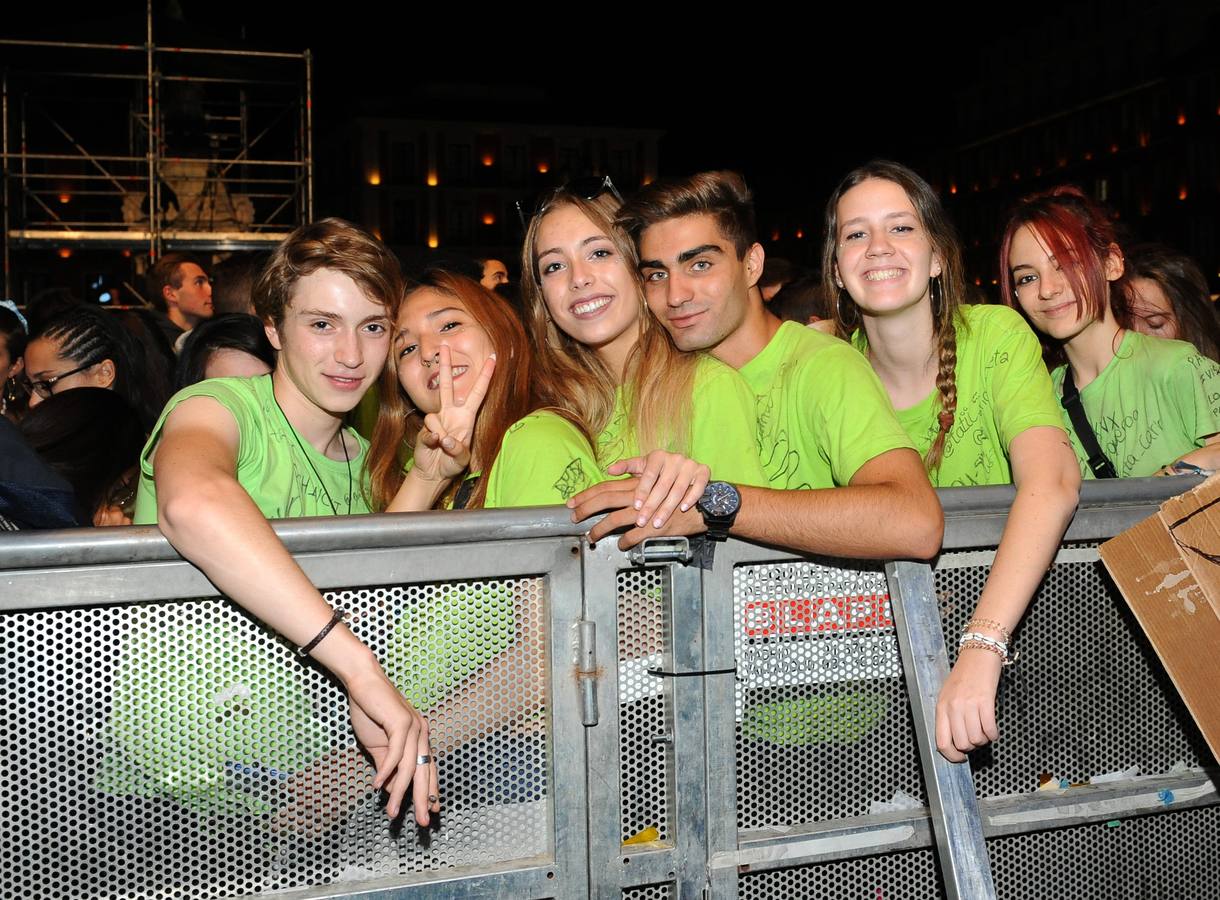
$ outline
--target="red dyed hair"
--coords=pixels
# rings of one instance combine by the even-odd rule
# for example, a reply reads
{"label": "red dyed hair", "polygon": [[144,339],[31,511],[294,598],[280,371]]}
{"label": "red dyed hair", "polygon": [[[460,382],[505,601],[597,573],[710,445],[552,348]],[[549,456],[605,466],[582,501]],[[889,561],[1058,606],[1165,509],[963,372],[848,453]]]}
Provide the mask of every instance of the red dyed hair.
{"label": "red dyed hair", "polygon": [[1129,278],[1126,272],[1114,282],[1108,282],[1105,276],[1105,262],[1109,254],[1117,250],[1118,244],[1114,227],[1102,208],[1074,186],[1061,186],[1023,199],[1010,217],[1000,245],[1000,274],[1004,303],[1019,309],[1010,264],[1010,251],[1014,235],[1023,226],[1029,226],[1056,261],[1076,300],[1078,317],[1102,318],[1107,303],[1118,323],[1125,328],[1129,325]]}

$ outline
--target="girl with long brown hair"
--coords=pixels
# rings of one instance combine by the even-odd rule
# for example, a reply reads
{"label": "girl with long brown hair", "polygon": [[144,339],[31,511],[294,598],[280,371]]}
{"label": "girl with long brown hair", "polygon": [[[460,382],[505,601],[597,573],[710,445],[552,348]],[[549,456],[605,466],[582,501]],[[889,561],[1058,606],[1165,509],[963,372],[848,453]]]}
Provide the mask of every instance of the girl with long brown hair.
{"label": "girl with long brown hair", "polygon": [[[471,508],[558,504],[601,478],[590,445],[568,420],[535,408],[533,357],[523,327],[512,310],[499,298],[469,278],[442,270],[431,270],[406,294],[395,327],[391,356],[382,378],[379,414],[369,453],[372,508],[394,512],[422,510],[438,506]],[[414,448],[405,472],[402,450]]]}
{"label": "girl with long brown hair", "polygon": [[846,175],[828,202],[823,277],[837,332],[865,354],[888,392],[900,422],[923,455],[934,486],[1014,483],[1017,493],[986,584],[960,642],[960,653],[937,702],[937,747],[950,760],[963,760],[966,752],[997,738],[995,697],[1002,665],[1012,660],[1011,636],[1054,555],[1076,505],[1080,480],[1036,337],[1020,317],[1002,306],[963,306],[964,272],[957,238],[933,190],[917,173],[896,163],[876,160]]}

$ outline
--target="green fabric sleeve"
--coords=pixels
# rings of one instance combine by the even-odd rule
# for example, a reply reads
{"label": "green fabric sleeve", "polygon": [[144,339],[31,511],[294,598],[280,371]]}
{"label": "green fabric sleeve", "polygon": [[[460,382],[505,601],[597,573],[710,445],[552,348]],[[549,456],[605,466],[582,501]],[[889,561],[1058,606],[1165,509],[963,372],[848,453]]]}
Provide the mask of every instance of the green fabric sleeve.
{"label": "green fabric sleeve", "polygon": [[712,479],[753,486],[767,486],[767,480],[760,461],[756,433],[756,406],[753,392],[737,371],[709,356],[702,356],[697,369],[692,400],[692,414],[689,457],[710,467]]}
{"label": "green fabric sleeve", "polygon": [[864,356],[846,342],[836,341],[803,361],[792,376],[801,386],[802,396],[813,399],[810,411],[814,433],[821,438],[820,452],[829,464],[835,485],[848,485],[861,466],[883,453],[900,448],[913,449],[912,441],[897,420],[886,392]]}
{"label": "green fabric sleeve", "polygon": [[1207,438],[1220,431],[1220,365],[1196,352],[1187,355],[1181,363],[1166,370],[1165,394],[1176,408],[1176,417],[1182,424],[1183,435],[1193,438],[1197,446],[1202,446]]}
{"label": "green fabric sleeve", "polygon": [[[133,518],[133,524],[157,524],[157,515],[153,455],[169,416],[183,401],[197,397],[206,397],[214,400],[232,415],[237,425],[239,436],[251,433],[251,426],[259,420],[257,400],[248,392],[235,389],[228,379],[210,379],[190,386],[175,394],[167,403],[155,425],[139,457],[140,476]],[[239,470],[253,462],[248,442],[239,437],[238,464]]]}
{"label": "green fabric sleeve", "polygon": [[996,427],[1003,445],[1000,452],[1009,453],[1012,442],[1018,434],[1032,427],[1051,426],[1064,430],[1063,415],[1052,388],[1050,375],[1043,360],[1041,346],[1035,334],[1016,311],[1005,307],[983,307],[989,314],[985,320],[975,319],[981,332],[977,337],[983,347],[995,347],[983,361],[983,372],[991,371],[991,391]]}
{"label": "green fabric sleeve", "polygon": [[511,426],[506,433],[499,453],[490,470],[485,507],[494,508],[562,504],[575,494],[610,477],[598,465],[592,448],[574,425],[556,414],[544,411],[529,415]]}

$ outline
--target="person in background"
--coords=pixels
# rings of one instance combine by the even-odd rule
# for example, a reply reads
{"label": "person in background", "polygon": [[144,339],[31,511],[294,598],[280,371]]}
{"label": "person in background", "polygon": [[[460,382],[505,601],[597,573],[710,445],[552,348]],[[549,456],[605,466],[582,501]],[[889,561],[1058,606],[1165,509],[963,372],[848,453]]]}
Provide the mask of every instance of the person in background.
{"label": "person in background", "polygon": [[28,529],[71,528],[81,525],[75,495],[70,483],[38,456],[25,440],[16,424],[0,415],[0,533]]}
{"label": "person in background", "polygon": [[74,388],[90,386],[113,389],[136,411],[146,431],[159,416],[169,392],[169,385],[160,378],[153,377],[148,368],[144,348],[109,311],[90,305],[79,305],[66,309],[47,321],[31,335],[25,351],[25,381],[31,408],[53,395]]}
{"label": "person in background", "polygon": [[186,253],[166,253],[150,269],[147,280],[150,298],[159,315],[159,324],[169,344],[176,348],[180,336],[213,315],[212,288],[210,278],[199,260]]}
{"label": "person in background", "polygon": [[267,339],[265,328],[256,317],[240,313],[217,316],[202,324],[188,335],[177,363],[174,388],[175,392],[205,379],[223,377],[250,377],[269,374],[276,366],[275,350]]}
{"label": "person in background", "polygon": [[254,310],[252,294],[254,285],[267,259],[267,253],[235,252],[212,267],[212,303],[214,316],[241,313],[253,316]]}
{"label": "person in background", "polygon": [[493,258],[484,258],[478,261],[482,266],[482,276],[479,283],[490,290],[495,290],[498,286],[509,282],[509,275],[507,267],[503,261]]}
{"label": "person in background", "polygon": [[776,293],[767,305],[774,316],[783,321],[793,321],[801,324],[810,325],[827,319],[829,315],[828,305],[825,299],[820,276],[814,275],[807,275],[787,284]]}
{"label": "person in background", "polygon": [[1036,337],[1017,312],[1002,306],[963,305],[965,277],[960,244],[936,193],[917,173],[897,163],[878,160],[850,172],[835,189],[827,205],[823,257],[825,294],[836,298],[833,308],[837,332],[867,358],[895,407],[897,418],[923,457],[934,487],[1012,483],[1017,490],[987,581],[960,643],[959,655],[936,701],[936,740],[941,753],[953,761],[964,761],[966,753],[998,738],[995,703],[1002,666],[1014,658],[1010,639],[1052,561],[1077,505],[1080,477]]}
{"label": "person in background", "polygon": [[76,498],[80,522],[98,525],[130,525],[135,496],[138,457],[146,436],[135,411],[116,392],[98,387],[84,387],[54,395],[30,410],[19,425],[28,445],[52,468],[71,484]]}
{"label": "person in background", "polygon": [[1207,282],[1202,272],[1192,259],[1165,246],[1156,244],[1136,244],[1126,249],[1125,258],[1130,271],[1131,283],[1130,320],[1133,329],[1147,335],[1185,341],[1193,345],[1207,358],[1220,362],[1220,316],[1209,294]]}
{"label": "person in background", "polygon": [[26,397],[23,391],[21,375],[24,368],[24,355],[28,336],[26,320],[11,300],[0,301],[0,415],[16,422],[24,410]]}
{"label": "person in background", "polygon": [[1047,356],[1055,365],[1051,379],[1084,477],[1137,477],[1182,470],[1215,470],[1220,463],[1220,366],[1188,343],[1151,337],[1129,328],[1131,300],[1130,276],[1112,224],[1104,212],[1077,187],[1063,186],[1023,199],[1009,218],[1001,241],[1000,262],[1003,295],[1008,304],[1019,308],[1044,339]]}
{"label": "person in background", "polygon": [[778,257],[767,257],[764,262],[763,269],[757,286],[765,303],[771,303],[775,296],[788,285],[803,278],[807,278],[809,274],[803,268],[786,259]]}

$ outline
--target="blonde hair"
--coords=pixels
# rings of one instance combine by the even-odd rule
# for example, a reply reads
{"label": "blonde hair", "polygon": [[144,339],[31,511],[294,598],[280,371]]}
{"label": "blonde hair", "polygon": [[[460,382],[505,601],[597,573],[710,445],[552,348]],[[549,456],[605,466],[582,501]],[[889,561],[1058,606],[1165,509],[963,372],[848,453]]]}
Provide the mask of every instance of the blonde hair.
{"label": "blonde hair", "polygon": [[566,205],[576,208],[609,238],[631,274],[636,296],[628,299],[639,303],[638,338],[622,372],[624,411],[642,452],[663,448],[684,452],[689,450],[689,427],[694,374],[699,357],[677,350],[663,326],[648,311],[638,273],[638,254],[632,241],[613,221],[621,203],[608,192],[589,200],[561,188],[551,193],[529,224],[522,252],[522,287],[525,303],[526,325],[536,350],[539,399],[544,405],[574,423],[596,449],[599,434],[610,424],[619,374],[610,371],[595,350],[575,340],[559,329],[551,318],[542,291],[536,256],[540,223],[554,209]]}

